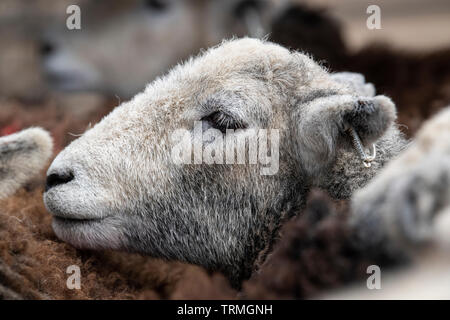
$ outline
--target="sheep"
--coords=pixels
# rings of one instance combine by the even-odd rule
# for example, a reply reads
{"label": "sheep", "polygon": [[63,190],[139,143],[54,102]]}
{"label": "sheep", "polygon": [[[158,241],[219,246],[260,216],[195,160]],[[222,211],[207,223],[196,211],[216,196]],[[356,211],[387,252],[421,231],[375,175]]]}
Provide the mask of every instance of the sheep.
{"label": "sheep", "polygon": [[383,275],[382,290],[369,290],[364,286],[357,286],[326,294],[321,298],[354,299],[419,299],[430,298],[447,299],[450,295],[448,283],[450,262],[448,253],[450,222],[450,107],[447,107],[424,124],[410,146],[397,158],[388,164],[367,186],[356,192],[352,198],[352,214],[349,225],[355,233],[355,241],[359,250],[367,252],[384,251],[392,256],[402,257],[414,263],[407,268],[402,268]]}
{"label": "sheep", "polygon": [[[403,149],[405,142],[395,123],[396,114],[394,102],[383,95],[374,95],[373,86],[365,84],[362,76],[346,76],[332,75],[304,54],[292,52],[278,45],[257,39],[244,38],[227,41],[172,69],[167,75],[156,80],[130,101],[123,103],[81,137],[73,142],[55,158],[47,173],[47,184],[44,200],[46,207],[53,215],[53,229],[59,238],[79,248],[100,249],[118,249],[144,253],[156,257],[193,263],[225,274],[236,287],[255,270],[255,262],[263,260],[271,248],[281,223],[304,205],[307,192],[314,187],[322,188],[338,199],[345,199],[368,182],[383,165]],[[175,144],[184,143],[186,148],[195,140],[194,126],[199,120],[204,129],[214,131],[213,139],[202,141],[205,150],[216,147],[227,130],[235,130],[235,137],[245,137],[251,129],[279,130],[279,170],[274,175],[261,175],[260,170],[265,164],[176,164],[171,154]],[[375,142],[378,154],[369,168],[364,167],[358,154],[354,152],[347,131],[353,127],[366,147]],[[191,133],[185,140],[175,142],[173,133],[181,129]]]}
{"label": "sheep", "polygon": [[[200,0],[167,1],[163,0],[129,0],[116,2],[113,7],[109,4],[84,1],[79,2],[82,14],[82,33],[68,31],[57,33],[52,29],[47,32],[42,46],[43,60],[43,68],[51,85],[55,88],[67,91],[97,90],[127,98],[131,97],[142,89],[146,83],[164,73],[167,69],[201,49],[220,43],[221,39],[235,35],[245,35],[262,36],[270,32],[270,22],[287,4],[287,0],[216,0],[210,1]],[[127,80],[123,81],[123,74],[128,74]]]}
{"label": "sheep", "polygon": [[[450,108],[448,107],[437,114],[422,127],[408,149],[392,162],[366,187],[356,192],[352,199],[352,206],[355,213],[352,218],[352,226],[360,232],[358,237],[365,246],[386,246],[385,242],[413,244],[421,244],[435,235],[432,224],[436,215],[450,205],[450,139]],[[402,246],[401,251],[405,251],[406,247]],[[403,241],[395,239],[401,236]],[[371,223],[378,219],[379,223]]]}
{"label": "sheep", "polygon": [[17,189],[21,187],[42,169],[49,159],[52,153],[53,142],[48,132],[40,128],[30,128],[13,134],[0,138],[0,199],[3,199],[13,194]]}

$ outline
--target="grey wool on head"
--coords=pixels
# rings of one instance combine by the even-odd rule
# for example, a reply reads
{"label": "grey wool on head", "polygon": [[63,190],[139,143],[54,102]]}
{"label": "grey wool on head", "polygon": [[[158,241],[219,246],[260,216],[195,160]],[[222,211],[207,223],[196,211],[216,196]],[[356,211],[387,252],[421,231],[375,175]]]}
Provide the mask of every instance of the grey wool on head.
{"label": "grey wool on head", "polygon": [[[346,199],[372,179],[385,163],[398,154],[406,144],[396,125],[396,107],[387,96],[376,95],[373,85],[365,83],[363,76],[350,73],[331,74],[308,56],[265,41],[245,38],[227,41],[174,68],[166,75],[149,84],[146,89],[131,100],[122,104],[58,155],[47,172],[53,183],[44,196],[46,206],[54,216],[53,227],[58,237],[80,248],[103,249],[110,248],[141,252],[153,256],[190,262],[227,275],[236,286],[254,270],[255,263],[264,259],[271,247],[281,223],[303,205],[308,192],[313,186],[325,189],[335,198]],[[180,165],[171,160],[171,133],[181,128],[193,133],[195,121],[203,121],[214,127],[226,123],[228,128],[240,127],[243,135],[248,129],[276,129],[280,131],[279,152],[279,170],[273,175],[260,175],[261,165],[194,164]],[[354,128],[366,148],[376,143],[377,155],[370,168],[365,168],[352,146],[348,128]]]}

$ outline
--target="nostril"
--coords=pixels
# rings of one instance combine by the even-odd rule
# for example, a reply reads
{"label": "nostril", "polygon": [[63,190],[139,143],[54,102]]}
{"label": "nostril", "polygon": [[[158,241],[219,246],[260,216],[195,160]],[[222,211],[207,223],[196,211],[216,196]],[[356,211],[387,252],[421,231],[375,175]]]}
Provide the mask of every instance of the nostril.
{"label": "nostril", "polygon": [[57,173],[51,174],[47,177],[45,191],[47,191],[56,186],[59,185],[65,184],[73,180],[74,176],[72,172],[67,172],[69,173]]}
{"label": "nostril", "polygon": [[40,46],[40,51],[43,56],[49,55],[54,51],[55,47],[53,44],[47,41],[44,41]]}

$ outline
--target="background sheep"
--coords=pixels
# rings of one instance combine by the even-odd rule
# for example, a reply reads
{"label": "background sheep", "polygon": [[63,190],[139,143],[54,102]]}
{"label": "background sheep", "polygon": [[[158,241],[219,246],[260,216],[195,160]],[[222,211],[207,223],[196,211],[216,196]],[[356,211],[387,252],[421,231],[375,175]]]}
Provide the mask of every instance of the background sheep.
{"label": "background sheep", "polygon": [[450,106],[435,116],[424,125],[410,147],[391,163],[366,187],[356,193],[352,200],[352,209],[354,213],[350,220],[351,227],[355,232],[356,243],[361,245],[359,249],[366,252],[379,252],[381,248],[390,248],[386,252],[393,256],[411,259],[412,266],[385,275],[383,290],[369,290],[360,288],[327,295],[328,298],[350,298],[419,299],[428,298],[447,299],[450,294],[448,283],[449,275],[449,265],[450,191]]}
{"label": "background sheep", "polygon": [[0,138],[0,199],[8,197],[32,178],[42,169],[49,159],[52,153],[52,140],[47,132],[39,128],[32,128],[4,137]]}
{"label": "background sheep", "polygon": [[[85,32],[73,32],[63,29],[58,32],[48,32],[43,42],[43,67],[47,77],[53,86],[63,90],[96,90],[129,98],[144,88],[145,84],[162,74],[168,69],[201,49],[216,45],[223,39],[235,35],[244,36],[250,28],[250,33],[257,33],[260,27],[269,30],[272,17],[278,13],[287,1],[281,0],[250,1],[234,0],[230,1],[218,0],[208,1],[198,0],[176,1],[156,1],[118,1],[113,11],[108,2],[82,1],[78,4],[83,8],[83,28]],[[123,81],[123,74],[133,74],[127,81]],[[97,45],[100,38],[102,45]]]}

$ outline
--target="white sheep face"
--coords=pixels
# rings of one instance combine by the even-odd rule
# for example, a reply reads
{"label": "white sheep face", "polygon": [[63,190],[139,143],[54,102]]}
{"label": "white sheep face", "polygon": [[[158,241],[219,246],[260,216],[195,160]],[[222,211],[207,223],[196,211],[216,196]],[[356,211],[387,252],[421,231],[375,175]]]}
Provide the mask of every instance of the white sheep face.
{"label": "white sheep face", "polygon": [[[224,271],[231,278],[243,277],[251,263],[272,237],[283,217],[289,215],[290,209],[302,203],[306,191],[334,167],[338,152],[346,152],[349,162],[358,163],[357,157],[348,146],[344,131],[350,125],[356,128],[365,143],[375,141],[388,131],[395,117],[395,106],[384,96],[368,97],[358,95],[355,88],[337,81],[311,59],[271,43],[246,38],[227,42],[175,68],[162,78],[156,80],[130,101],[122,104],[95,126],[61,152],[48,170],[48,188],[44,196],[46,207],[54,215],[53,228],[58,237],[78,247],[98,249],[109,248],[143,252],[154,256],[185,261]],[[275,174],[262,175],[261,170],[266,164],[175,164],[172,157],[173,133],[181,128],[193,132],[196,121],[203,121],[203,128],[242,129],[238,134],[244,134],[252,129],[275,129],[279,131],[279,161]],[[367,181],[379,166],[375,163],[371,169],[364,172]],[[356,182],[338,176],[343,185]],[[193,135],[186,142],[186,149],[197,138]],[[217,143],[217,139],[206,143],[203,147]]]}

